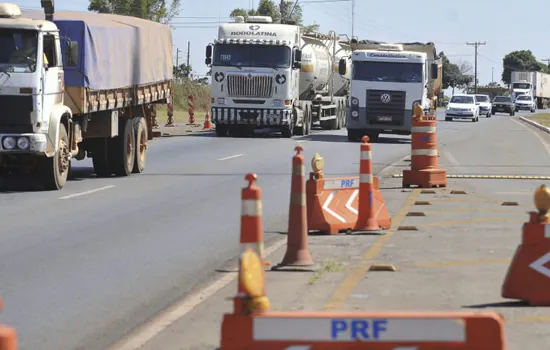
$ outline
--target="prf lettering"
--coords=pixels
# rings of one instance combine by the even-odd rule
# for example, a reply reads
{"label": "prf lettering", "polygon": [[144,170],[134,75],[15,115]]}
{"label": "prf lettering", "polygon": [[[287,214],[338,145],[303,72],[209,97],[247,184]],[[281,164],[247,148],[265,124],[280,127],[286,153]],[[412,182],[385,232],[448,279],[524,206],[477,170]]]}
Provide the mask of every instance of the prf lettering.
{"label": "prf lettering", "polygon": [[348,188],[353,187],[354,183],[354,179],[347,179],[345,180],[341,180],[341,188]]}
{"label": "prf lettering", "polygon": [[364,320],[332,320],[331,331],[332,339],[336,340],[349,334],[351,340],[362,340],[379,339],[380,335],[387,330],[387,320],[379,319],[370,321]]}

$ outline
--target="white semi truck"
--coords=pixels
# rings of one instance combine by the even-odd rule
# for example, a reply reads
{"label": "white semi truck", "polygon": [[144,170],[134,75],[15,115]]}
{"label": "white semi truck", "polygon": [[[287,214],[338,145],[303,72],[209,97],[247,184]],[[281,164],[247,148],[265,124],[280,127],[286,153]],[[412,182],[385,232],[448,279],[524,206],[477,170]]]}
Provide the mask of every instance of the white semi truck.
{"label": "white semi truck", "polygon": [[511,71],[511,79],[510,92],[513,100],[515,101],[518,96],[523,94],[532,96],[536,103],[538,109],[546,109],[550,104],[550,74],[534,71]]}
{"label": "white semi truck", "polygon": [[339,129],[345,126],[349,84],[349,75],[338,75],[338,63],[340,59],[351,54],[350,45],[343,41],[332,31],[327,35],[316,33],[301,34],[300,27],[291,22],[281,23],[273,23],[272,18],[267,16],[249,16],[246,20],[241,16],[237,16],[235,22],[222,24],[214,44],[209,44],[206,49],[206,63],[212,70],[211,102],[212,121],[216,126],[216,134],[220,137],[231,135],[252,135],[256,129],[268,128],[280,131],[284,137],[290,138],[294,135],[309,135],[313,122],[319,122],[322,129]]}
{"label": "white semi truck", "polygon": [[[351,57],[352,67],[350,94],[350,107],[347,114],[348,141],[355,141],[367,134],[375,143],[380,133],[406,135],[411,135],[413,106],[419,103],[426,112],[433,110],[442,85],[442,62],[437,55],[434,43],[406,43],[392,44],[366,40],[359,42],[352,40],[351,47],[353,52]],[[348,63],[346,59],[341,59],[339,70],[340,75],[349,73],[347,67]]]}

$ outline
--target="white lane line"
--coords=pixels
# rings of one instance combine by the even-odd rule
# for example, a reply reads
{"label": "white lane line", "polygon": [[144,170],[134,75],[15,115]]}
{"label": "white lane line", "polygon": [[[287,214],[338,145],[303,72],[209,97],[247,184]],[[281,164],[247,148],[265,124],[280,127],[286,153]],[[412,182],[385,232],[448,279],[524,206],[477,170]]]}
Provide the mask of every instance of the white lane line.
{"label": "white lane line", "polygon": [[58,198],[59,199],[69,199],[86,195],[102,191],[112,188],[117,187],[114,185],[110,185],[99,188],[82,192],[73,194]]}
{"label": "white lane line", "polygon": [[[140,328],[135,332],[121,342],[108,349],[111,350],[136,350],[142,347],[148,342],[168,327],[183,317],[193,309],[205,301],[210,297],[222,289],[238,277],[238,273],[226,273],[204,289],[178,302],[170,308]],[[286,239],[282,239],[269,246],[265,251],[265,256],[267,257],[287,243]]]}
{"label": "white lane line", "polygon": [[237,158],[245,155],[243,154],[238,154],[234,155],[222,158],[219,158],[218,161],[221,161]]}
{"label": "white lane line", "polygon": [[452,165],[458,166],[460,165],[459,161],[448,151],[446,149],[443,153],[445,157]]}
{"label": "white lane line", "polygon": [[515,119],[510,119],[512,120],[526,129],[533,133],[542,144],[545,148],[549,155],[550,153],[550,145],[540,136],[538,132],[540,130],[534,130],[531,128],[525,123],[519,120]]}

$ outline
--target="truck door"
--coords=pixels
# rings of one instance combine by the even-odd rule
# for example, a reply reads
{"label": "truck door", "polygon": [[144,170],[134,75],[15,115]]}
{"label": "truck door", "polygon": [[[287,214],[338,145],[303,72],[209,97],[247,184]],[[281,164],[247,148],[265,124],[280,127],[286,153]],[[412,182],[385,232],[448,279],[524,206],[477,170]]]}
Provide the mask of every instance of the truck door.
{"label": "truck door", "polygon": [[55,34],[44,33],[43,38],[43,52],[42,57],[44,68],[43,97],[43,111],[45,119],[49,118],[52,108],[55,104],[59,104],[63,102],[64,79],[61,61],[61,56],[59,50],[59,39]]}

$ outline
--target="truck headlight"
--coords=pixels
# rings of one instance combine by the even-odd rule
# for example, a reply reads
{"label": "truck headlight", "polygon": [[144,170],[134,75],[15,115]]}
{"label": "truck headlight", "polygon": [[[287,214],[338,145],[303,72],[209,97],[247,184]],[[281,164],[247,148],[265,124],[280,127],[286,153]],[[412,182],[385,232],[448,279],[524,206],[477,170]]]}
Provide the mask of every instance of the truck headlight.
{"label": "truck headlight", "polygon": [[357,118],[359,115],[358,111],[355,110],[351,112],[351,116],[354,118]]}
{"label": "truck headlight", "polygon": [[357,98],[353,97],[352,96],[351,101],[352,106],[357,107],[358,107],[359,103],[359,100]]}
{"label": "truck headlight", "polygon": [[273,106],[276,107],[282,107],[283,103],[283,101],[279,99],[275,99],[274,101],[273,99]]}
{"label": "truck headlight", "polygon": [[30,143],[28,138],[26,137],[19,137],[17,141],[17,146],[19,149],[26,150],[29,148]]}
{"label": "truck headlight", "polygon": [[225,98],[221,97],[219,98],[217,98],[217,103],[220,104],[224,105],[225,103]]}
{"label": "truck headlight", "polygon": [[11,150],[15,148],[17,143],[15,138],[10,136],[6,136],[8,137],[4,137],[4,138],[2,141],[3,148],[8,149],[6,150]]}

